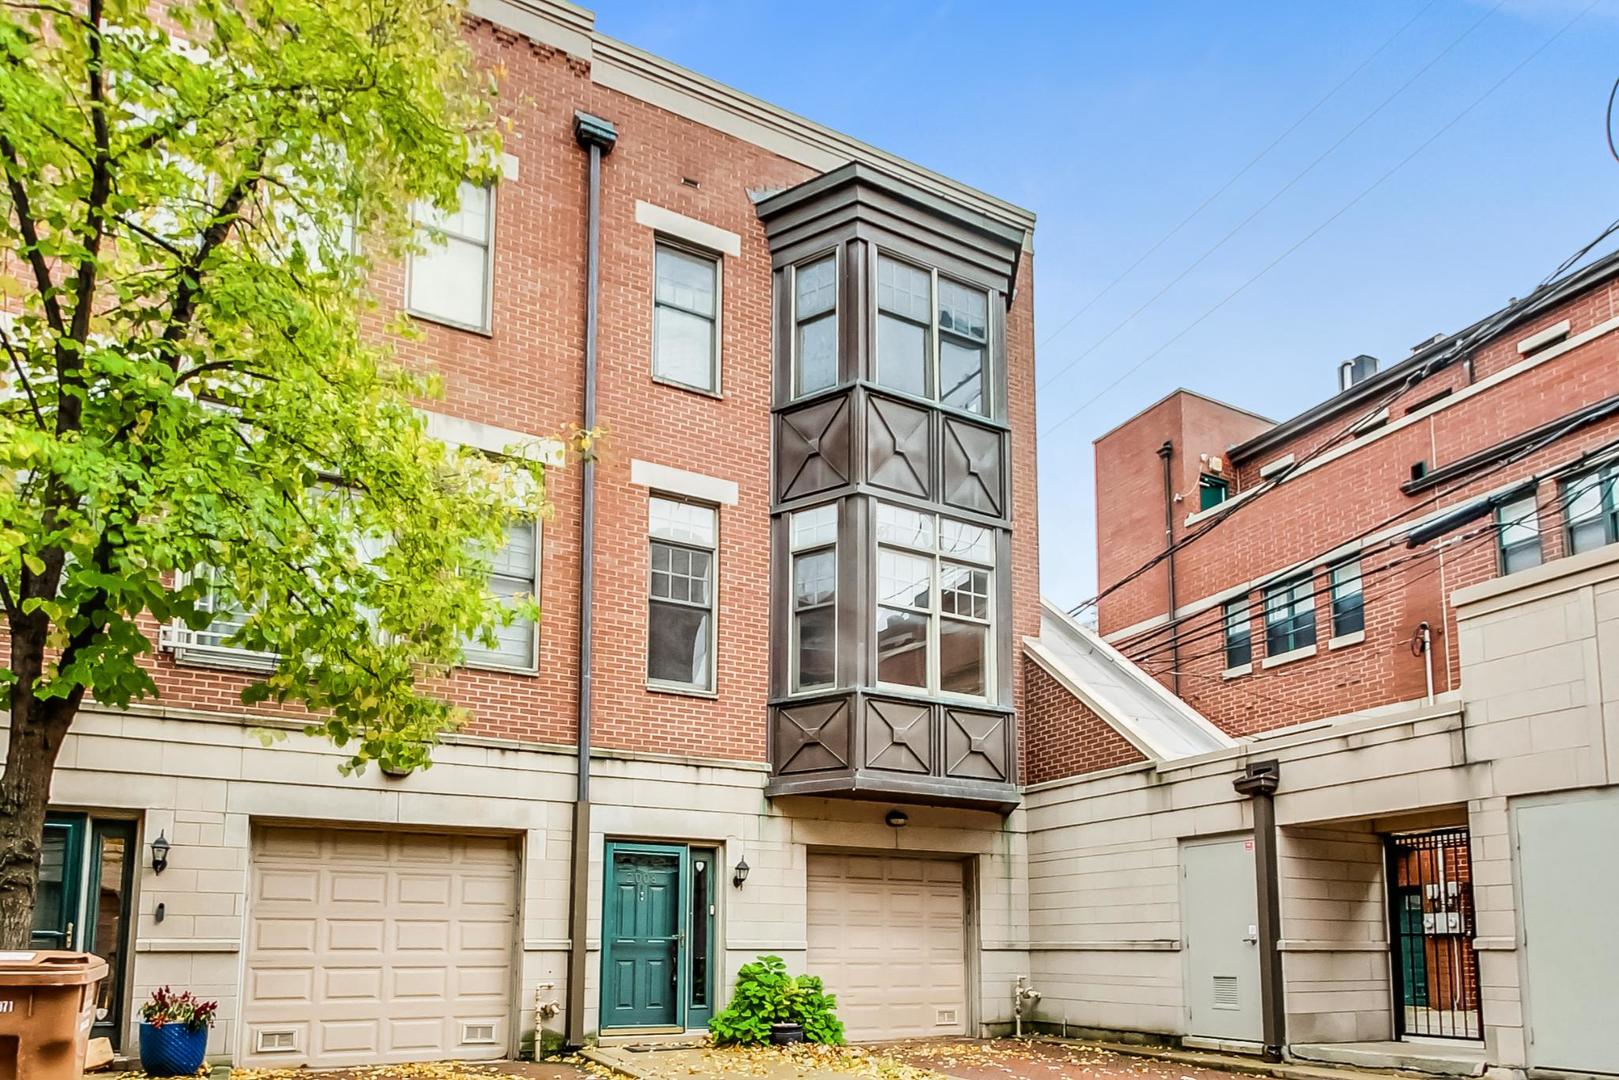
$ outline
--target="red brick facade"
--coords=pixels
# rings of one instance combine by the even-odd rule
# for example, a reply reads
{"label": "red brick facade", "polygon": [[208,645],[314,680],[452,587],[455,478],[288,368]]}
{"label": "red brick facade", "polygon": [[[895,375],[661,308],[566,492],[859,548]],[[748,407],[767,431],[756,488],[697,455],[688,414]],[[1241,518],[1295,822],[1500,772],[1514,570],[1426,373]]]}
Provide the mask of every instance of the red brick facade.
{"label": "red brick facade", "polygon": [[[517,161],[517,175],[495,186],[492,329],[486,335],[420,321],[421,339],[399,343],[400,354],[442,372],[445,396],[426,407],[453,416],[542,436],[563,436],[582,420],[587,161],[571,130],[577,109],[602,117],[617,127],[618,143],[603,164],[598,417],[605,436],[598,448],[593,742],[603,747],[751,760],[765,758],[769,602],[772,284],[770,255],[751,193],[791,187],[819,170],[593,81],[589,63],[486,22],[471,21],[468,33],[482,62],[501,73],[501,109],[510,121],[504,148]],[[720,509],[716,689],[710,696],[647,689],[648,488],[630,483],[631,461],[637,459],[735,482],[740,501]],[[574,741],[577,718],[581,472],[575,461],[550,474],[553,515],[542,527],[540,647],[537,674],[462,669],[449,678],[448,695],[471,712],[470,733],[566,746]],[[722,259],[721,395],[700,394],[653,381],[650,371],[654,233],[635,218],[638,199],[741,236],[741,255]],[[1038,550],[1035,482],[1032,271],[1025,251],[1006,333],[1014,476],[1014,641],[1038,631]],[[160,650],[150,659],[164,706],[242,712],[239,695],[249,676],[177,662]],[[385,309],[403,305],[404,268],[385,269],[376,283]]]}
{"label": "red brick facade", "polygon": [[[1431,472],[1619,392],[1619,336],[1609,324],[1619,313],[1619,283],[1611,268],[1543,314],[1511,325],[1460,361],[1405,389],[1389,404],[1387,421],[1347,439],[1343,431],[1369,411],[1363,405],[1325,416],[1279,444],[1231,456],[1231,444],[1253,437],[1251,416],[1180,391],[1097,442],[1098,530],[1104,588],[1164,549],[1162,485],[1157,447],[1172,439],[1177,461],[1176,539],[1204,533],[1176,554],[1179,666],[1172,661],[1171,634],[1161,624],[1167,606],[1163,566],[1102,599],[1099,630],[1126,655],[1171,686],[1178,670],[1181,696],[1228,732],[1241,735],[1418,698],[1425,693],[1424,660],[1413,646],[1425,621],[1435,642],[1435,692],[1456,690],[1459,672],[1449,594],[1500,572],[1493,519],[1476,520],[1413,550],[1400,538],[1367,544],[1360,553],[1364,594],[1364,641],[1349,635],[1334,649],[1326,555],[1391,520],[1405,523],[1553,468],[1619,438],[1619,421],[1609,420],[1568,433],[1534,453],[1501,467],[1487,465],[1410,496],[1400,490],[1418,462]],[[1253,660],[1251,674],[1227,670],[1220,604],[1193,609],[1313,557],[1316,654],[1267,668],[1262,594],[1249,590]],[[1184,521],[1196,509],[1200,455],[1221,455],[1235,495],[1264,484],[1258,470],[1290,453],[1301,463],[1325,445],[1335,453],[1237,508],[1222,523]],[[1543,559],[1565,554],[1561,490],[1546,480],[1538,488]],[[1595,329],[1590,339],[1523,355],[1517,343],[1566,320],[1570,340]]]}
{"label": "red brick facade", "polygon": [[1094,772],[1146,760],[1141,752],[1039,665],[1026,659],[1024,668],[1025,740],[1028,761],[1024,782],[1031,784]]}

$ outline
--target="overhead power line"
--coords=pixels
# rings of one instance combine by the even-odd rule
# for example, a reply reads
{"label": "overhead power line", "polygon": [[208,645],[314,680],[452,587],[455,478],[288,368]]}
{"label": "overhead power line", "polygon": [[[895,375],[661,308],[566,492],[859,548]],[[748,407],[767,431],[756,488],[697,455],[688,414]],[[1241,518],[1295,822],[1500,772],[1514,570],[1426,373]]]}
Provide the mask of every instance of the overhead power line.
{"label": "overhead power line", "polygon": [[1438,0],[1430,0],[1268,144],[1149,247],[1106,285],[1039,342],[1040,350],[1059,336],[1078,319],[1086,313],[1220,197],[1246,175],[1380,56],[1407,30],[1433,7]]}
{"label": "overhead power line", "polygon": [[[1128,367],[1109,383],[1038,434],[1044,439],[1076,418],[1098,400],[1210,318],[1320,233],[1378,189],[1430,146],[1468,116],[1560,38],[1601,0],[1590,2],[1449,120],[1426,138],[1404,157],[1332,214],[1162,344]],[[1055,375],[1059,377],[1096,347],[1092,347]]]}

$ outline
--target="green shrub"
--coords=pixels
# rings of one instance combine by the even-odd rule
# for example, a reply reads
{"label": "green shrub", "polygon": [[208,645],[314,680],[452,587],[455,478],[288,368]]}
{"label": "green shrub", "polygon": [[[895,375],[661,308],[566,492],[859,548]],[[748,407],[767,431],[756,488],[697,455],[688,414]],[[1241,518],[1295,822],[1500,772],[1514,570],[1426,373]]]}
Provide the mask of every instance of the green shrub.
{"label": "green shrub", "polygon": [[729,1006],[710,1021],[710,1030],[717,1045],[755,1045],[768,1042],[772,1023],[797,1023],[802,1025],[807,1041],[838,1046],[844,1042],[844,1028],[835,1015],[836,998],[826,992],[821,979],[806,975],[796,977],[788,974],[784,960],[776,956],[763,956],[739,969],[736,988]]}

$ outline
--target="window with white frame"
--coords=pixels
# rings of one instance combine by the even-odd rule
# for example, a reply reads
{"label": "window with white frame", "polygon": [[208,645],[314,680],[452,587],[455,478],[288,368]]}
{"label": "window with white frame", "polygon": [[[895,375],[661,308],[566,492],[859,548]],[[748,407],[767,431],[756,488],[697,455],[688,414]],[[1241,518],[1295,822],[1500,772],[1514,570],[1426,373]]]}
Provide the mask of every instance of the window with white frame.
{"label": "window with white frame", "polygon": [[799,397],[836,385],[838,377],[837,257],[828,255],[794,267],[793,273],[794,336],[793,357],[793,397]]}
{"label": "window with white frame", "polygon": [[1332,636],[1337,638],[1364,631],[1364,600],[1360,562],[1356,559],[1337,564],[1329,572],[1332,631]]}
{"label": "window with white frame", "polygon": [[792,584],[791,649],[791,684],[794,692],[823,689],[836,684],[836,598],[838,505],[834,503],[792,513],[789,522]]}
{"label": "window with white frame", "polygon": [[877,336],[876,381],[883,386],[909,394],[935,399],[946,405],[983,415],[991,412],[989,345],[989,306],[988,293],[886,255],[877,256]]}
{"label": "window with white frame", "polygon": [[[503,545],[493,554],[487,581],[489,592],[505,605],[537,596],[540,548],[538,523],[532,520],[521,520],[507,523]],[[463,644],[466,663],[472,666],[532,671],[537,667],[537,626],[532,618],[517,618],[495,629],[496,643],[492,648],[474,639]]]}
{"label": "window with white frame", "polygon": [[1576,554],[1619,541],[1619,494],[1615,491],[1619,482],[1619,462],[1583,474],[1566,482],[1563,493],[1568,547],[1571,554]]}
{"label": "window with white frame", "polygon": [[650,578],[649,587],[648,676],[650,685],[704,691],[714,689],[715,591],[717,544],[717,510],[711,506],[654,494],[649,501]]}
{"label": "window with white frame", "polygon": [[720,258],[661,241],[656,244],[653,325],[653,374],[657,379],[717,394],[719,387]]}
{"label": "window with white frame", "polygon": [[990,529],[881,502],[875,507],[877,547],[877,681],[881,684],[983,699],[992,697],[994,682],[994,609],[992,592],[996,541]]}
{"label": "window with white frame", "polygon": [[1313,580],[1308,576],[1272,586],[1265,590],[1265,607],[1267,656],[1273,657],[1313,646],[1316,640]]}
{"label": "window with white frame", "polygon": [[412,209],[422,250],[410,256],[407,277],[407,307],[410,312],[428,319],[478,331],[489,331],[492,263],[493,189],[463,180],[458,191],[458,205],[452,212],[421,202]]}
{"label": "window with white frame", "polygon": [[1499,563],[1502,575],[1539,565],[1542,560],[1542,548],[1539,524],[1537,495],[1533,491],[1498,507],[1496,513],[1498,537]]}

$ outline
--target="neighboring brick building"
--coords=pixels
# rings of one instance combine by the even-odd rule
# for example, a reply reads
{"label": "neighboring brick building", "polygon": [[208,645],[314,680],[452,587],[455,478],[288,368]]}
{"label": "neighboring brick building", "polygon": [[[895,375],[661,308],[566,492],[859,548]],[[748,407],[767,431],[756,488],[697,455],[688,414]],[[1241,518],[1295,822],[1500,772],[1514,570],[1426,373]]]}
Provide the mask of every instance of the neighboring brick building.
{"label": "neighboring brick building", "polygon": [[1619,256],[1608,256],[1379,371],[1369,356],[1345,364],[1340,394],[1280,425],[1182,389],[1096,440],[1100,636],[1048,606],[1029,651],[1027,744],[1031,969],[1045,1010],[1070,1024],[1156,1033],[1194,1043],[1391,1068],[1435,1057],[1432,1068],[1619,1072],[1607,1006],[1619,992],[1608,895],[1619,883],[1619,723],[1611,706],[1619,552]]}
{"label": "neighboring brick building", "polygon": [[[494,453],[528,442],[552,457],[549,519],[511,532],[491,587],[538,594],[544,617],[474,651],[442,688],[470,717],[416,775],[342,777],[336,750],[302,735],[295,710],[242,707],[240,691],[275,661],[231,644],[240,613],[224,602],[207,630],[152,626],[158,699],[123,712],[89,706],[75,725],[56,776],[37,941],[94,948],[112,960],[101,1028],[129,1050],[134,1010],[154,985],[187,986],[222,1003],[213,1054],[261,1067],[505,1056],[536,1043],[603,1031],[702,1028],[740,964],[771,951],[828,977],[856,1036],[974,1033],[1012,1019],[1004,984],[1025,964],[1015,952],[969,953],[968,941],[1021,941],[1020,844],[1005,817],[1020,798],[1017,716],[1025,682],[1020,642],[1039,628],[1030,213],[598,34],[590,12],[553,0],[474,0],[466,31],[481,62],[501,73],[499,110],[509,121],[499,179],[486,189],[465,184],[440,248],[377,272],[384,313],[408,312],[421,332],[399,354],[443,374],[444,397],[424,404],[432,434]],[[561,457],[559,443],[584,417],[590,144],[601,150],[597,378],[589,800],[578,798],[584,465]]]}

